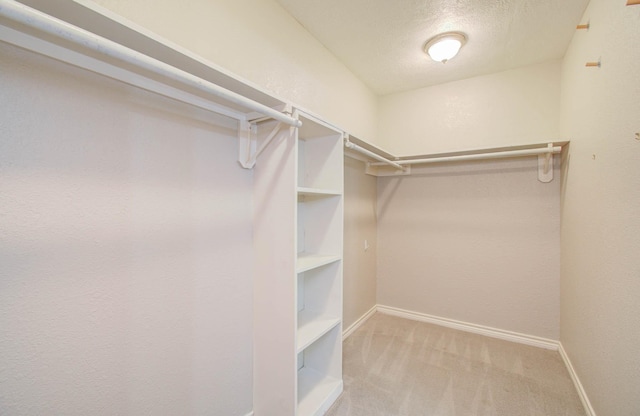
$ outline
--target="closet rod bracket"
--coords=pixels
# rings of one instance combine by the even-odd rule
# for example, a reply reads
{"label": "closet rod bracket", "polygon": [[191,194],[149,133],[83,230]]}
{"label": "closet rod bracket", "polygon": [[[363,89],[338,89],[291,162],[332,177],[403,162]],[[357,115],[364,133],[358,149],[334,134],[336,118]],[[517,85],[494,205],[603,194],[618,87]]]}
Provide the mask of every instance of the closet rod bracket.
{"label": "closet rod bracket", "polygon": [[239,152],[238,161],[241,166],[246,169],[251,169],[254,167],[256,159],[254,156],[257,150],[257,142],[256,138],[257,134],[257,124],[244,120],[239,120],[237,132],[238,138],[238,146]]}
{"label": "closet rod bracket", "polygon": [[[241,166],[246,169],[252,169],[255,165],[257,160],[260,155],[273,141],[278,135],[283,128],[285,123],[281,121],[277,121],[269,134],[263,139],[259,139],[258,134],[258,124],[264,122],[274,120],[268,117],[262,117],[248,121],[240,120],[238,126],[239,155],[238,160]],[[277,110],[290,116],[292,115],[292,107],[288,103],[278,107]],[[290,126],[290,130],[298,127],[296,126]]]}
{"label": "closet rod bracket", "polygon": [[554,147],[553,143],[548,143],[547,148],[550,150],[546,153],[540,154],[538,156],[538,179],[540,182],[547,183],[551,182],[553,179],[553,149]]}

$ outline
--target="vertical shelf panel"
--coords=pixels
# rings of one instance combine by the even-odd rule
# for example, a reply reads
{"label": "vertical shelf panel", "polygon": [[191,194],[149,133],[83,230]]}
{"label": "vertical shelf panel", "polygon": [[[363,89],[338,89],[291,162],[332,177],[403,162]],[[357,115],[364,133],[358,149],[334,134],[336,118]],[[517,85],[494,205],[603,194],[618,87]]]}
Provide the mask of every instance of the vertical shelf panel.
{"label": "vertical shelf panel", "polygon": [[[275,140],[264,151],[255,167],[254,180],[254,282],[254,385],[253,400],[255,414],[295,416],[297,375],[296,360],[296,292],[295,224],[297,199],[295,170],[297,153],[295,135],[288,129],[283,129]],[[272,130],[274,123],[268,122],[258,125],[258,139],[262,138]]]}

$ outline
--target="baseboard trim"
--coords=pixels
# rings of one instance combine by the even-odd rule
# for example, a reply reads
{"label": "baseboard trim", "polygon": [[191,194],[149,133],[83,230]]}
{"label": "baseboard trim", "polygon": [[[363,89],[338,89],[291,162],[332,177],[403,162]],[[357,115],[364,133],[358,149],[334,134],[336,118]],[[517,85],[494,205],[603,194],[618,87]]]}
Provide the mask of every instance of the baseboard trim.
{"label": "baseboard trim", "polygon": [[373,316],[377,310],[377,305],[375,305],[357,320],[344,331],[343,332],[343,342],[347,338],[361,326],[369,319]]}
{"label": "baseboard trim", "polygon": [[254,412],[252,411],[247,414],[244,416],[254,416]]}
{"label": "baseboard trim", "polygon": [[429,323],[463,331],[523,344],[551,350],[559,350],[558,341],[556,341],[544,338],[480,325],[425,314],[401,309],[382,305],[377,305],[377,311],[386,314]]}
{"label": "baseboard trim", "polygon": [[561,342],[559,342],[559,352],[569,373],[572,380],[583,405],[585,411],[588,416],[597,416],[580,381],[576,372]]}
{"label": "baseboard trim", "polygon": [[[597,416],[580,381],[570,360],[561,342],[535,336],[464,322],[406,310],[382,305],[375,305],[348,328],[343,333],[343,341],[347,338],[361,326],[377,312],[385,314],[428,323],[500,339],[546,349],[558,351],[568,371],[583,405],[587,416]],[[246,416],[254,416],[252,412]]]}

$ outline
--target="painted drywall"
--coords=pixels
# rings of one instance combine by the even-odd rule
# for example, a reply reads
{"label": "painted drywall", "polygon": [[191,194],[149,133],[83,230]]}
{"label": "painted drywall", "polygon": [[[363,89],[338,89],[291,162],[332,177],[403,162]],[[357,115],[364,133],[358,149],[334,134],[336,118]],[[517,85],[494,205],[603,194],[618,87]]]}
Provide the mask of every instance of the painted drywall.
{"label": "painted drywall", "polygon": [[246,415],[252,408],[252,173],[238,167],[235,125],[194,109],[0,43],[0,243],[0,415]]}
{"label": "painted drywall", "polygon": [[[343,296],[343,328],[347,329],[376,305],[377,268],[377,222],[376,217],[377,183],[376,177],[364,174],[365,166],[363,162],[345,156],[344,183],[344,253],[343,276],[344,287]],[[365,249],[365,242],[369,247]]]}
{"label": "painted drywall", "polygon": [[378,143],[396,155],[409,155],[438,153],[545,142],[559,138],[560,61],[554,61],[541,64],[400,93],[379,97]]}
{"label": "painted drywall", "polygon": [[[562,64],[561,134],[571,139],[562,194],[561,341],[597,415],[631,416],[640,414],[640,355],[637,348],[640,343],[640,301],[640,221],[637,213],[640,202],[640,141],[634,137],[640,132],[640,73],[638,67],[640,60],[640,6],[626,6],[624,1],[592,0],[581,21],[590,23],[589,31],[577,31]],[[584,63],[602,58],[602,68],[586,68]]]}
{"label": "painted drywall", "polygon": [[559,222],[560,184],[557,167],[555,171],[556,178],[550,183],[540,183],[537,178],[537,157],[428,166],[411,176],[379,178],[377,210],[378,226],[378,269],[377,298],[379,304],[414,312],[555,340],[559,337]]}
{"label": "painted drywall", "polygon": [[358,137],[375,142],[377,97],[302,26],[273,0],[198,0],[180,1],[166,0],[156,1],[96,0],[96,3],[209,60],[283,98],[313,113]]}

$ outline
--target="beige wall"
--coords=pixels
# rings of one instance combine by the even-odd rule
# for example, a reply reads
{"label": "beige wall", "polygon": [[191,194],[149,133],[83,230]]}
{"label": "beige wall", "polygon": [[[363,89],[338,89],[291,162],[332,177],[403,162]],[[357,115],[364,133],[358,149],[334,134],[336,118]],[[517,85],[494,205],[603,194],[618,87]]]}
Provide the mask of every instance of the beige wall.
{"label": "beige wall", "polygon": [[[592,0],[581,21],[590,23],[590,30],[576,32],[563,63],[562,80],[562,134],[572,139],[563,192],[562,229],[561,340],[598,416],[631,416],[640,414],[640,355],[637,350],[640,343],[640,238],[638,212],[640,205],[640,142],[633,137],[640,129],[640,46],[640,6],[625,7],[624,1]],[[585,68],[584,63],[602,58],[602,68]]]}
{"label": "beige wall", "polygon": [[558,168],[552,183],[540,183],[537,178],[537,157],[455,164],[444,166],[432,165],[411,176],[380,178],[378,188],[378,303],[385,306],[556,340],[559,334],[559,191]]}
{"label": "beige wall", "polygon": [[234,123],[215,124],[210,115],[0,43],[0,231],[0,415],[246,415],[252,408],[252,172],[238,167]]}
{"label": "beige wall", "polygon": [[[553,339],[559,339],[559,174],[551,184],[542,184],[537,179],[536,158],[422,167],[422,173],[409,177],[378,179],[378,303],[406,310]],[[420,154],[505,146],[558,140],[559,134],[560,63],[556,61],[396,94],[380,97],[378,137],[381,145],[397,154]]]}
{"label": "beige wall", "polygon": [[[377,179],[364,173],[365,168],[363,162],[345,157],[345,176],[344,191],[345,195],[344,210],[344,293],[343,328],[346,329],[354,323],[376,305],[376,262],[377,240],[376,205]],[[365,251],[365,239],[370,247]]]}
{"label": "beige wall", "polygon": [[[365,254],[362,240],[372,234],[373,180],[356,173],[356,162],[347,162],[345,189],[345,327],[361,316],[372,302],[376,271],[370,258],[378,252],[378,303],[449,318],[556,339],[560,309],[560,338],[598,414],[635,415],[640,411],[637,399],[640,333],[637,329],[640,263],[636,213],[640,200],[638,141],[640,102],[638,8],[592,0],[582,21],[591,21],[591,30],[577,32],[563,63],[551,62],[379,98],[379,122],[375,96],[272,0],[162,1],[97,0],[102,5],[350,131],[399,154],[439,152],[565,139],[572,140],[562,191],[562,239],[561,296],[558,300],[558,180],[546,185],[536,181],[533,159],[473,163],[436,168],[415,177],[380,179],[377,190],[378,240]],[[3,46],[0,105],[3,138],[0,142],[0,256],[0,354],[4,370],[0,388],[0,413],[21,414],[17,408],[68,414],[133,413],[176,414],[190,403],[196,413],[245,414],[251,407],[251,265],[245,254],[251,243],[251,173],[237,168],[234,129],[203,122],[211,117],[165,102],[169,109],[159,109],[158,98],[46,61]],[[602,57],[601,69],[584,69],[584,62]],[[213,390],[226,400],[209,400]]]}
{"label": "beige wall", "polygon": [[381,146],[398,155],[424,154],[545,142],[558,138],[560,79],[560,62],[556,61],[463,80],[381,97],[379,103],[379,122],[378,141]]}
{"label": "beige wall", "polygon": [[375,141],[376,96],[341,63],[273,0],[164,0],[160,1],[96,0],[97,3],[182,46],[236,74],[297,105],[319,115],[355,136],[371,141]]}

